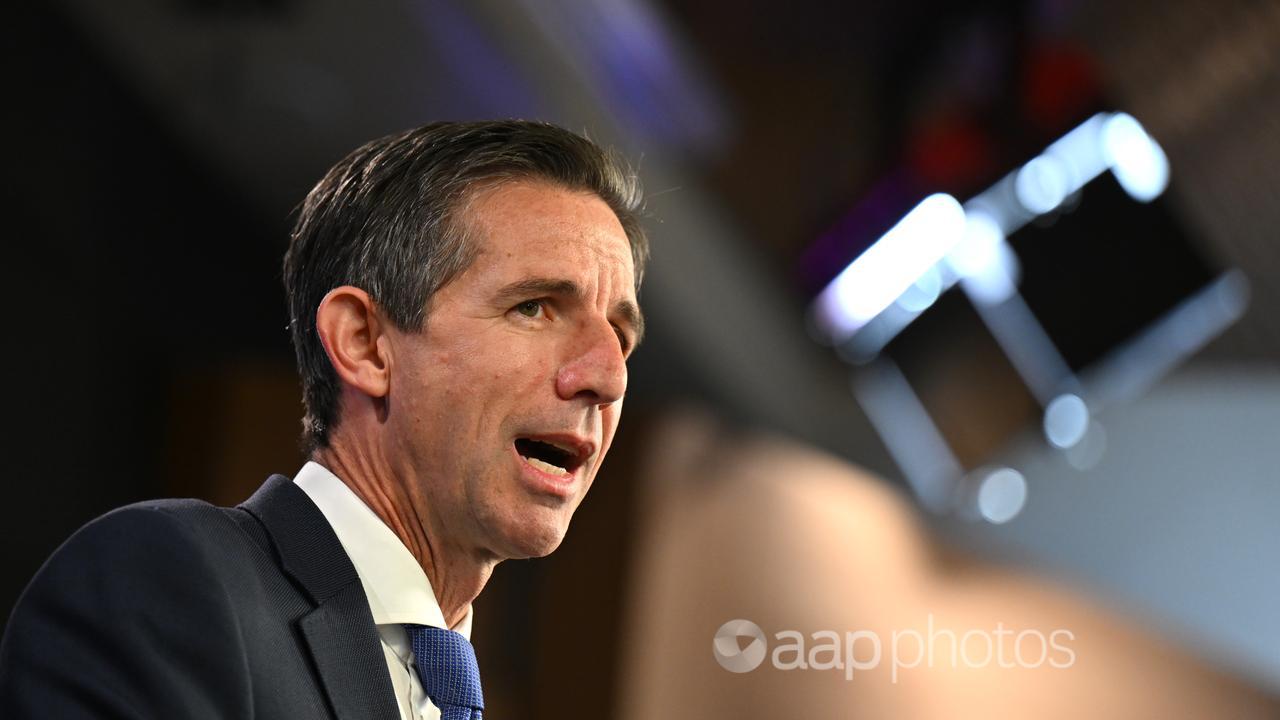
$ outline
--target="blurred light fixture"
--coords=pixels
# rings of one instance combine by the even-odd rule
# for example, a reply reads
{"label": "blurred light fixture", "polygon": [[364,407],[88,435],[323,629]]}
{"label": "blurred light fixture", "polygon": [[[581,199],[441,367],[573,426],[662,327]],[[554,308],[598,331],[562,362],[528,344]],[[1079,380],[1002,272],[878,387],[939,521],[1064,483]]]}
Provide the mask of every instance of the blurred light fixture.
{"label": "blurred light fixture", "polygon": [[1028,210],[1037,215],[1049,213],[1058,207],[1072,191],[1065,171],[1058,159],[1050,155],[1042,155],[1035,158],[1018,170],[1015,179],[1015,191],[1018,201]]}
{"label": "blurred light fixture", "polygon": [[1026,478],[1015,468],[989,465],[966,472],[921,399],[893,360],[880,351],[958,282],[994,340],[1043,412],[1043,436],[1081,471],[1097,465],[1106,450],[1106,435],[1092,414],[1154,376],[1152,369],[1173,362],[1238,317],[1244,305],[1243,281],[1229,274],[1163,318],[1085,378],[1078,378],[1017,289],[1022,267],[1007,239],[1038,217],[1061,211],[1092,181],[1110,170],[1125,193],[1138,202],[1150,202],[1164,192],[1169,182],[1169,164],[1162,149],[1132,116],[1122,113],[1098,113],[1054,142],[1038,155],[962,205],[949,194],[930,194],[846,267],[819,294],[811,307],[810,326],[846,360],[864,367],[854,377],[853,391],[925,509],[941,513],[955,512],[996,524],[1009,522],[1021,512],[1029,495]]}
{"label": "blurred light fixture", "polygon": [[1090,414],[1085,401],[1077,395],[1070,393],[1065,393],[1053,399],[1044,410],[1043,425],[1046,438],[1054,446],[1061,449],[1068,449],[1078,444],[1085,436],[1090,424]]}
{"label": "blurred light fixture", "polygon": [[1096,420],[1091,420],[1087,430],[1080,442],[1065,450],[1063,454],[1068,464],[1077,470],[1084,472],[1096,467],[1103,457],[1107,446],[1106,434],[1102,425]]}
{"label": "blurred light fixture", "polygon": [[907,288],[897,300],[897,304],[907,311],[914,313],[922,312],[932,305],[938,298],[942,289],[942,277],[936,266],[928,269],[917,281]]}
{"label": "blurred light fixture", "polygon": [[851,387],[856,398],[897,464],[921,505],[932,512],[943,514],[955,510],[955,480],[962,475],[963,469],[920,399],[895,363],[887,359],[879,359],[854,377]]}
{"label": "blurred light fixture", "polygon": [[1063,136],[1022,167],[962,206],[952,196],[942,193],[930,195],[844,269],[819,295],[813,305],[813,324],[833,344],[845,343],[891,305],[913,313],[903,321],[887,323],[872,346],[878,349],[934,301],[932,272],[939,278],[938,293],[944,292],[959,280],[974,302],[991,305],[1003,302],[1015,294],[1019,266],[1005,239],[1039,216],[1054,212],[1089,182],[1110,169],[1130,197],[1146,203],[1163,193],[1169,181],[1169,164],[1162,149],[1130,114],[1098,113]]}
{"label": "blurred light fixture", "polygon": [[963,239],[966,219],[964,209],[955,198],[942,192],[927,197],[840,273],[815,300],[816,321],[826,333],[837,341],[847,339],[894,302]]}
{"label": "blurred light fixture", "polygon": [[1169,178],[1169,166],[1167,158],[1160,146],[1146,132],[1136,119],[1126,113],[1116,113],[1106,120],[1102,133],[1102,147],[1110,167],[1118,182],[1133,199],[1142,202],[1149,202],[1159,196],[1167,186]]}
{"label": "blurred light fixture", "polygon": [[1027,497],[1027,484],[1024,476],[1014,468],[1003,467],[990,472],[980,481],[976,499],[977,511],[984,520],[994,524],[1003,524],[1015,518],[1024,507]]}
{"label": "blurred light fixture", "polygon": [[967,293],[978,303],[992,305],[1004,301],[1015,292],[1018,273],[1017,259],[1006,241],[1005,234],[999,223],[987,212],[980,208],[966,209],[966,226],[964,239],[946,256],[945,261],[951,272],[961,280]]}

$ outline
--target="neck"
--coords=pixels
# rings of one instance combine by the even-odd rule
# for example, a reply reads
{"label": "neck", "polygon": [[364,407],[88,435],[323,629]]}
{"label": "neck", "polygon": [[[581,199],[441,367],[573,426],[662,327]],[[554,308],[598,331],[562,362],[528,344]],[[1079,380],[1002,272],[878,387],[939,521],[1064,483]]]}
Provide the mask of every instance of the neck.
{"label": "neck", "polygon": [[445,525],[422,500],[422,491],[409,480],[400,478],[390,464],[380,460],[380,456],[342,439],[332,437],[330,446],[316,451],[311,459],[327,468],[348,486],[395,534],[415,558],[426,574],[448,627],[453,627],[464,618],[467,610],[487,582],[497,561],[457,543],[450,543],[442,529]]}

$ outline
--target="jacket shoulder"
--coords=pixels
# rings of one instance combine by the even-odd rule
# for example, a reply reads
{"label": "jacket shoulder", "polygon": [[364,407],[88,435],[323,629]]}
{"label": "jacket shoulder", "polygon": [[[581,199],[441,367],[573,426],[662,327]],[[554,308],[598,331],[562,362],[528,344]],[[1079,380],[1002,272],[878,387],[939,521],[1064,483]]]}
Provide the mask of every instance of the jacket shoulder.
{"label": "jacket shoulder", "polygon": [[243,716],[250,685],[244,672],[211,672],[212,668],[242,666],[245,650],[237,609],[228,589],[227,550],[249,542],[229,542],[238,529],[225,510],[193,499],[143,502],[111,511],[79,529],[47,560],[14,607],[0,650],[0,715],[20,709],[14,716],[84,717],[98,715],[161,716],[195,710],[194,716]]}
{"label": "jacket shoulder", "polygon": [[147,564],[178,559],[184,554],[202,554],[211,559],[249,549],[244,526],[248,516],[242,510],[219,507],[197,499],[164,499],[140,502],[112,510],[82,526],[55,552],[50,561],[65,553],[76,555],[83,551],[95,553],[120,553],[119,561],[138,560]]}

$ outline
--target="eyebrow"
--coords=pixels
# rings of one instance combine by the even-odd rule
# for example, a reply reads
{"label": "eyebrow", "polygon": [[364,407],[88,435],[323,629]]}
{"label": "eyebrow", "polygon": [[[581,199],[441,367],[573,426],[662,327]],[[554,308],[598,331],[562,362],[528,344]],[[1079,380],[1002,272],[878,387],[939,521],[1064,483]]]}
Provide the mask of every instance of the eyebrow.
{"label": "eyebrow", "polygon": [[[508,284],[498,291],[497,298],[502,302],[513,302],[534,295],[548,295],[568,297],[580,300],[585,299],[586,292],[575,282],[567,279],[543,278],[530,278]],[[623,321],[630,325],[634,335],[629,351],[633,351],[642,341],[645,328],[645,319],[638,306],[630,300],[623,299],[613,305],[613,313],[621,317]]]}

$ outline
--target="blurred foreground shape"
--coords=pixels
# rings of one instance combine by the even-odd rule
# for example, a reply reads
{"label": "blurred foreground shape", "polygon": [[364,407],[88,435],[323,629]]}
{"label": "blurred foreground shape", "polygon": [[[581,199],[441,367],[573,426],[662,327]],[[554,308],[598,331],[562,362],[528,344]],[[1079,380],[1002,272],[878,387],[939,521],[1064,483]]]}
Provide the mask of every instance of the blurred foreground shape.
{"label": "blurred foreground shape", "polygon": [[[1120,614],[1043,577],[974,562],[941,548],[901,493],[843,461],[778,438],[730,435],[705,416],[686,414],[674,418],[651,443],[660,449],[647,469],[637,559],[622,641],[621,716],[628,719],[797,717],[992,718],[1274,717],[1280,708],[1275,699],[1221,671],[1133,617]],[[741,618],[757,623],[774,651],[777,631],[793,630],[810,637],[818,631],[871,631],[883,641],[880,663],[847,676],[841,669],[775,670],[769,656],[753,671],[738,675],[721,668],[712,653],[712,639],[723,622]],[[1058,641],[1071,649],[1070,667],[1053,667],[1027,648],[1025,666],[1019,666],[1016,632],[1068,630]],[[995,638],[988,662],[973,648],[954,665],[942,629],[950,629],[962,640],[971,629]],[[910,630],[927,637],[931,629],[939,639],[932,664],[920,661]],[[864,642],[856,657],[869,666],[871,646]],[[899,634],[899,668],[892,667],[894,633]],[[994,658],[1002,642],[1004,651],[1005,669]]]}

